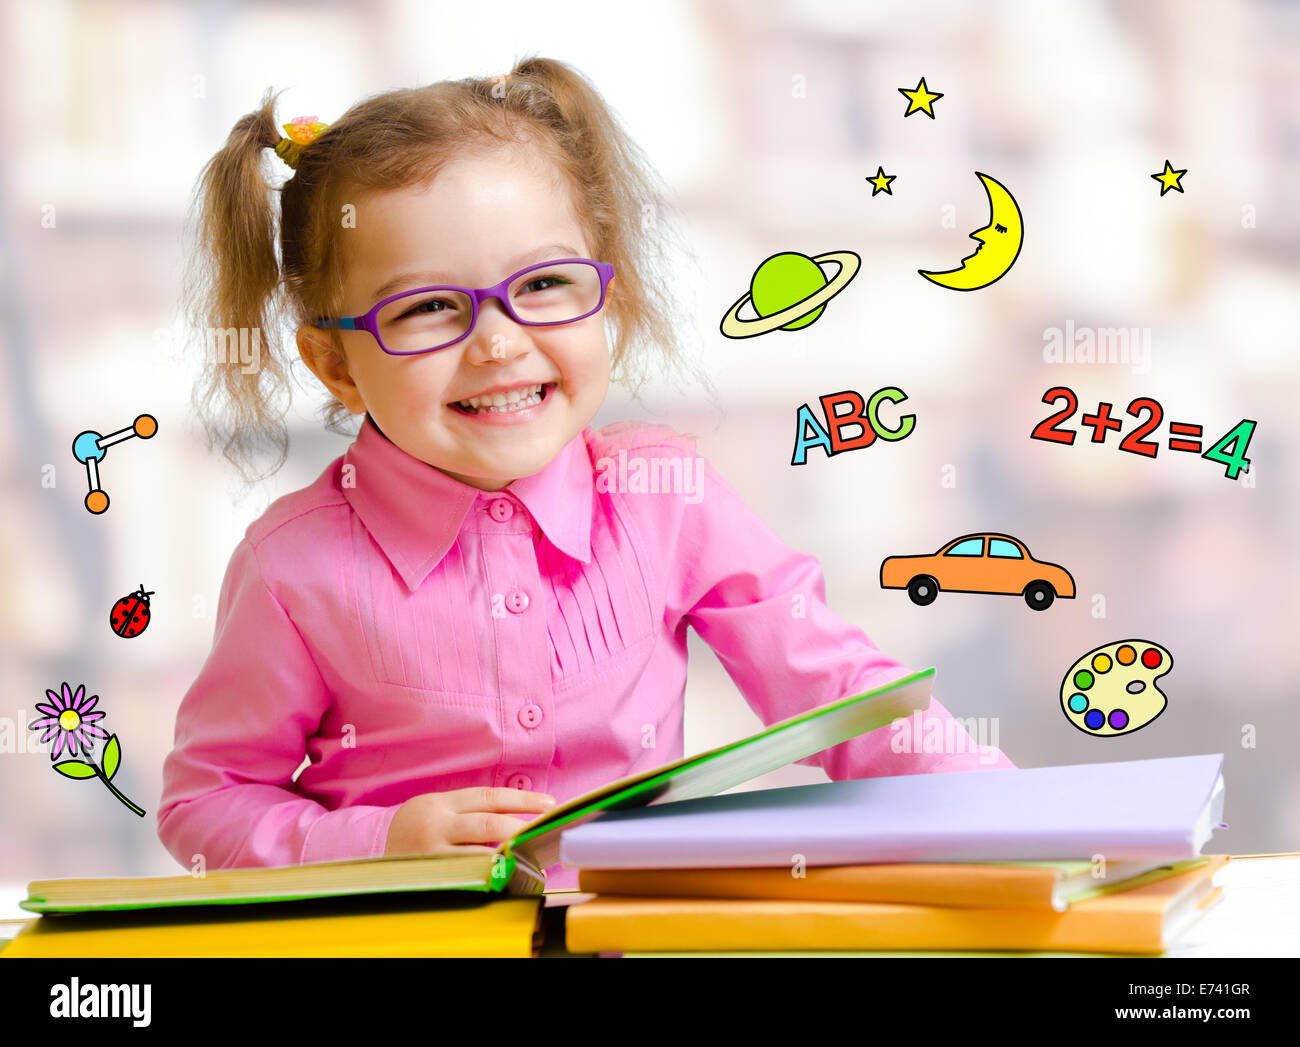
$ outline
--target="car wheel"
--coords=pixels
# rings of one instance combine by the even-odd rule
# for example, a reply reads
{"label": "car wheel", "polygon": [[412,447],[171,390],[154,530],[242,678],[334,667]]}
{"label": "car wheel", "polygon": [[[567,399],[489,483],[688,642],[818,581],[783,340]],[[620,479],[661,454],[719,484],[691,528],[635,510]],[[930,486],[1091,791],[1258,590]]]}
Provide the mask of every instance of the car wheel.
{"label": "car wheel", "polygon": [[1036,610],[1045,610],[1051,606],[1055,597],[1055,591],[1049,583],[1040,581],[1029,584],[1024,591],[1024,599],[1030,608]]}
{"label": "car wheel", "polygon": [[925,606],[931,604],[938,595],[939,587],[937,580],[931,576],[921,575],[912,579],[907,588],[910,599],[919,606]]}

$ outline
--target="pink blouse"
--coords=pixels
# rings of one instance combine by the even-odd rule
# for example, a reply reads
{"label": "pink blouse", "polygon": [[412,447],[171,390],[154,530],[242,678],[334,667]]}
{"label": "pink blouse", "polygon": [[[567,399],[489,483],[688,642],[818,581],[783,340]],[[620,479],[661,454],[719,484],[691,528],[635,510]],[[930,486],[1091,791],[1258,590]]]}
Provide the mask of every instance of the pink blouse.
{"label": "pink blouse", "polygon": [[[766,724],[909,673],[827,607],[819,562],[786,546],[694,451],[693,443],[663,427],[622,423],[580,433],[543,471],[485,493],[448,477],[393,445],[367,418],[354,444],[311,485],[274,502],[237,545],[222,584],[213,649],[180,706],[158,814],[159,838],[183,865],[200,853],[211,868],[278,865],[382,855],[395,808],[413,795],[476,786],[502,786],[550,793],[560,802],[623,776],[681,757],[688,624],[712,647],[747,701]],[[883,728],[806,759],[835,779],[1013,766],[997,749],[980,749],[937,701],[908,732],[958,740],[941,753],[898,743],[898,732]],[[548,870],[548,887],[576,887],[576,871],[557,865]]]}

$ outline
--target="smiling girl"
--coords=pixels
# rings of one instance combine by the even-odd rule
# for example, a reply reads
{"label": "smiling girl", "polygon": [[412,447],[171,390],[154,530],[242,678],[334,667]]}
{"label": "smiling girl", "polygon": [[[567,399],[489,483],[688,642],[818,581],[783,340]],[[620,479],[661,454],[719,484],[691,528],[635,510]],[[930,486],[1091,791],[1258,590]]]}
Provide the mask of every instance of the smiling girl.
{"label": "smiling girl", "polygon": [[[276,129],[272,96],[237,124],[198,187],[201,246],[189,288],[198,328],[259,327],[271,349],[260,372],[211,355],[198,399],[210,434],[241,469],[267,437],[286,450],[282,408],[288,360],[269,334],[281,309],[293,322],[299,356],[332,396],[330,419],[364,415],[355,443],[310,486],[275,501],[236,546],[222,586],[213,650],[180,707],[159,810],[159,837],[182,864],[199,854],[215,869],[460,849],[487,850],[552,803],[681,756],[688,625],[713,648],[751,706],[767,724],[909,673],[828,609],[818,562],[784,545],[705,462],[693,490],[643,492],[608,483],[600,462],[696,460],[692,441],[659,425],[590,426],[614,377],[632,377],[649,354],[675,355],[680,323],[641,220],[656,185],[650,169],[590,84],[565,64],[533,57],[503,78],[461,80],[383,94],[359,103],[307,145],[287,147]],[[803,760],[837,778],[1011,766],[1002,754],[963,744],[959,753],[896,753],[882,729]],[[280,192],[279,220],[261,169],[267,148],[296,165]],[[969,739],[937,701],[924,716]],[[576,886],[576,871],[551,867],[549,887]]]}

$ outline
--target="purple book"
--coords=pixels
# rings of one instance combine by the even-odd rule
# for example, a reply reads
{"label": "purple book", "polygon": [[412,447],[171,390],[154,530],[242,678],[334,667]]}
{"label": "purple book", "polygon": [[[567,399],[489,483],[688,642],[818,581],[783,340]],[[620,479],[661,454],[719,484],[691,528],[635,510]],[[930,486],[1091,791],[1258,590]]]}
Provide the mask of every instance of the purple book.
{"label": "purple book", "polygon": [[801,854],[807,866],[900,862],[962,862],[1076,860],[1186,859],[1196,857],[1220,822],[1223,802],[1222,753],[1181,757],[1066,766],[868,778],[726,794],[604,814],[563,834],[560,855],[565,865],[587,868],[791,867]]}

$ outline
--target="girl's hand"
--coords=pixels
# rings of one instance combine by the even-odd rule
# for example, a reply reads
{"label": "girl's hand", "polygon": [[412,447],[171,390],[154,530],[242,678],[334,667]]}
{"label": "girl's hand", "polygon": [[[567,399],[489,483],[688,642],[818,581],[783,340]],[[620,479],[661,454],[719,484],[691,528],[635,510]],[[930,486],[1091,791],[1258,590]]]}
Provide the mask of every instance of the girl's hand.
{"label": "girl's hand", "polygon": [[502,787],[473,787],[447,792],[432,792],[413,797],[400,805],[392,820],[387,837],[385,855],[448,852],[489,852],[496,844],[514,834],[527,821],[500,812],[513,811],[543,813],[555,805],[555,799],[547,794]]}

